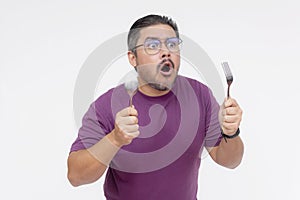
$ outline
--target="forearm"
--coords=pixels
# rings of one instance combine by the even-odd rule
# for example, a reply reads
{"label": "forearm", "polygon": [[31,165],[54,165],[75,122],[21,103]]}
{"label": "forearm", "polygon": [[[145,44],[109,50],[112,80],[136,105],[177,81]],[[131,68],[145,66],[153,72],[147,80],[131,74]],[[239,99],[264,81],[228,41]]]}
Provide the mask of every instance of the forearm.
{"label": "forearm", "polygon": [[119,149],[119,148],[109,141],[109,134],[93,146],[88,149],[81,150],[73,152],[69,155],[68,162],[68,178],[70,182],[73,186],[77,186],[94,182],[100,178],[104,173],[107,167],[112,159]]}
{"label": "forearm", "polygon": [[227,142],[223,138],[217,150],[216,155],[216,162],[221,165],[228,168],[232,168],[232,169],[238,166],[240,163],[242,159],[244,150],[244,146],[242,141],[240,137],[239,136],[232,139],[227,139],[226,138]]}

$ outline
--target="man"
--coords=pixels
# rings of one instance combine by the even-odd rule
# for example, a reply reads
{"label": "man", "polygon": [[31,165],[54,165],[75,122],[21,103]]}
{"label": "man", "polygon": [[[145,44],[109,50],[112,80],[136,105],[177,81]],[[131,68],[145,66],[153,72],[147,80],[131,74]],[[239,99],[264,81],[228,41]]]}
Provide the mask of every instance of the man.
{"label": "man", "polygon": [[210,156],[216,163],[229,168],[236,168],[241,161],[243,154],[243,144],[239,136],[239,126],[242,116],[242,110],[234,99],[228,97],[220,107],[208,87],[198,81],[178,75],[180,63],[180,49],[181,41],[177,26],[173,20],[165,16],[149,15],[136,21],[131,27],[128,37],[128,60],[138,73],[138,89],[132,100],[134,106],[129,106],[129,97],[123,84],[117,86],[99,97],[90,107],[83,119],[78,137],[72,146],[68,161],[68,177],[73,187],[94,182],[100,178],[108,167],[104,187],[105,196],[109,200],[121,200],[125,199],[136,200],[158,199],[169,200],[192,200],[196,199],[197,191],[198,172],[201,161],[200,156],[204,146],[208,151]]}

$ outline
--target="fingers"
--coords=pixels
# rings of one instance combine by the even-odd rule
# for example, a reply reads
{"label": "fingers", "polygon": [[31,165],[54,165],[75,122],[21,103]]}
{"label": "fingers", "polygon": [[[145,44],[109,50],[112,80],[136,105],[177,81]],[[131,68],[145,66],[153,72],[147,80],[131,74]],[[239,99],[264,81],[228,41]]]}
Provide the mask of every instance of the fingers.
{"label": "fingers", "polygon": [[225,115],[223,116],[228,115],[234,115],[242,113],[242,110],[238,107],[226,107],[228,108],[224,108],[222,111],[222,115]]}
{"label": "fingers", "polygon": [[232,98],[227,98],[229,99],[225,99],[220,109],[219,118],[220,123],[221,127],[225,134],[230,135],[234,134],[239,127],[242,117],[242,111],[238,104],[236,100]]}
{"label": "fingers", "polygon": [[236,100],[232,98],[229,98],[225,99],[224,103],[223,103],[225,108],[230,107],[238,107],[239,106]]}
{"label": "fingers", "polygon": [[239,121],[240,120],[240,116],[238,115],[225,115],[224,118],[223,122],[230,123],[235,123]]}
{"label": "fingers", "polygon": [[133,133],[138,131],[139,127],[139,125],[138,124],[130,125],[125,125],[121,124],[123,125],[119,125],[119,128],[126,133]]}
{"label": "fingers", "polygon": [[222,114],[225,115],[229,115],[242,114],[242,111],[238,104],[236,100],[232,98],[227,98],[229,99],[225,99],[221,107],[222,111]]}
{"label": "fingers", "polygon": [[116,121],[118,124],[131,125],[138,124],[138,118],[135,116],[126,116],[124,117],[118,117],[117,116]]}
{"label": "fingers", "polygon": [[117,113],[117,115],[121,117],[132,116],[138,116],[138,113],[136,109],[132,106],[133,107],[128,107],[124,109]]}
{"label": "fingers", "polygon": [[141,133],[138,131],[134,131],[136,132],[131,132],[126,134],[132,137],[132,139],[133,139],[137,137],[139,137],[137,136]]}
{"label": "fingers", "polygon": [[133,107],[128,107],[123,109],[116,114],[115,124],[115,128],[113,132],[114,136],[115,139],[122,145],[126,145],[131,143],[133,139],[137,137],[141,133],[139,132],[138,117],[137,119],[138,114],[137,110],[132,106]]}
{"label": "fingers", "polygon": [[228,130],[226,131],[230,131],[230,133],[235,133],[236,131],[239,127],[239,123],[233,123],[223,122],[222,125],[223,125],[222,127],[223,131]]}

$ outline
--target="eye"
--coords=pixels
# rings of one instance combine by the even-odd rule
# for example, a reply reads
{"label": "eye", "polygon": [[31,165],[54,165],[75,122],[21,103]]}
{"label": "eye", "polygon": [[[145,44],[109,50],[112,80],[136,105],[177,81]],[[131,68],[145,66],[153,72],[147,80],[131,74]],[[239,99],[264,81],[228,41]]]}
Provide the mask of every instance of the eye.
{"label": "eye", "polygon": [[145,47],[148,49],[158,49],[160,45],[160,41],[156,40],[149,40],[145,41]]}
{"label": "eye", "polygon": [[159,45],[156,43],[152,43],[150,44],[149,44],[147,48],[154,49],[158,48]]}
{"label": "eye", "polygon": [[174,42],[168,42],[167,45],[169,49],[175,49],[177,46],[178,45]]}
{"label": "eye", "polygon": [[177,50],[179,47],[179,42],[180,44],[179,39],[180,38],[169,38],[167,41],[167,47],[171,50]]}

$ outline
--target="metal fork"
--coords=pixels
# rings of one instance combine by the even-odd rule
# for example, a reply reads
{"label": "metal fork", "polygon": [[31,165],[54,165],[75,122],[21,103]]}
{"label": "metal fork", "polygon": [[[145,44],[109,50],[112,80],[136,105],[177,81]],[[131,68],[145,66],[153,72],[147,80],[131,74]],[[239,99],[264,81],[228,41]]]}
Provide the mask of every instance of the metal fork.
{"label": "metal fork", "polygon": [[227,98],[231,97],[230,96],[229,90],[231,85],[233,81],[233,77],[232,73],[228,64],[228,62],[222,62],[221,64],[223,68],[223,70],[225,74],[228,87],[227,90]]}
{"label": "metal fork", "polygon": [[129,104],[130,107],[132,107],[132,101],[133,97],[137,91],[138,89],[138,83],[137,74],[136,72],[132,70],[132,71],[128,73],[125,77],[125,81],[124,85],[130,97]]}

